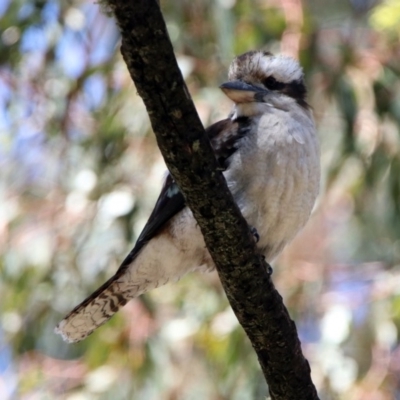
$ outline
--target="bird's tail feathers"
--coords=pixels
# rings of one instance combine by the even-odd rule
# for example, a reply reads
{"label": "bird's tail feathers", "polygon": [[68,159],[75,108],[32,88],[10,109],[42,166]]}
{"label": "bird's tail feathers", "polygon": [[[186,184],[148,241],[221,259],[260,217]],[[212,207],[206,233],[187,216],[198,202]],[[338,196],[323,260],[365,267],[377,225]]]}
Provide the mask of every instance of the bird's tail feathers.
{"label": "bird's tail feathers", "polygon": [[71,311],[55,328],[55,333],[60,334],[65,341],[72,343],[81,341],[91,334],[93,331],[106,322],[122,307],[132,298],[140,294],[133,291],[131,286],[129,291],[126,290],[126,285],[123,281],[119,280],[119,276],[115,275]]}
{"label": "bird's tail feathers", "polygon": [[131,268],[129,272],[125,265],[124,268],[120,268],[116,274],[92,294],[70,312],[55,328],[55,333],[60,334],[64,340],[71,343],[78,342],[84,339],[100,326],[106,322],[130,300],[148,291],[172,281],[176,281],[189,270],[184,269],[168,274],[161,268],[156,269],[142,268]]}

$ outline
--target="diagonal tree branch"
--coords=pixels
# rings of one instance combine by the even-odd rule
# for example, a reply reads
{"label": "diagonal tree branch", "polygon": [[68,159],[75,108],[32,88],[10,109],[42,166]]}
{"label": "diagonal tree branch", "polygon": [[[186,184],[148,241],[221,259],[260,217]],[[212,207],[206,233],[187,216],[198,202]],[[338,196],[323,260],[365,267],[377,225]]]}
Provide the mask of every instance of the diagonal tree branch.
{"label": "diagonal tree branch", "polygon": [[256,352],[265,377],[268,383],[272,399],[319,399],[311,380],[309,364],[302,354],[296,328],[270,278],[267,265],[257,252],[252,235],[229,191],[222,173],[217,170],[217,163],[177,64],[161,12],[156,0],[104,0],[102,1],[114,14],[122,34],[122,53],[136,87],[146,106],[161,151],[171,173],[181,189],[202,231],[208,248],[216,265],[223,286],[232,307],[239,321],[245,330]]}

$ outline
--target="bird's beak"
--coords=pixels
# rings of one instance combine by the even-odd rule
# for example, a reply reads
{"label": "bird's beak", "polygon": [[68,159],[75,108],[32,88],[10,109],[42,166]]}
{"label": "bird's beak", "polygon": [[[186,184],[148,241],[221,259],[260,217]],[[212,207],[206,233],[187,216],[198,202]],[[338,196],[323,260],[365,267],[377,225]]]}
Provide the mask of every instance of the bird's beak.
{"label": "bird's beak", "polygon": [[234,81],[230,81],[222,84],[220,88],[230,99],[236,103],[260,102],[267,93],[268,91],[259,87],[249,84],[239,80]]}

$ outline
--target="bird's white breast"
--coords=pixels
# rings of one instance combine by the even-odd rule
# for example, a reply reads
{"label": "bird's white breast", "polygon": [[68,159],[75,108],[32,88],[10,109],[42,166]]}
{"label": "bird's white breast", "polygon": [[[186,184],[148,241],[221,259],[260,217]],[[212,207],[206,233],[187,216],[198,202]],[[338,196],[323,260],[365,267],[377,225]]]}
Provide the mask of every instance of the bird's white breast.
{"label": "bird's white breast", "polygon": [[243,138],[238,150],[232,157],[230,168],[224,174],[235,199],[248,223],[257,229],[260,237],[259,247],[264,251],[267,261],[271,261],[296,234],[307,221],[312,210],[319,188],[320,171],[319,160],[319,147],[312,116],[308,111],[296,106],[291,112],[265,105],[266,109],[259,117],[253,118],[253,125],[248,136]]}

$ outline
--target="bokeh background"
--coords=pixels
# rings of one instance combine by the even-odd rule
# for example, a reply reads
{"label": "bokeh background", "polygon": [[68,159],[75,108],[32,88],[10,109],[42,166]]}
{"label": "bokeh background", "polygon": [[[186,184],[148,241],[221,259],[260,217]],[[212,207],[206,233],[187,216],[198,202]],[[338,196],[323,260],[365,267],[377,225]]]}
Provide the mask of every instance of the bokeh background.
{"label": "bokeh background", "polygon": [[[158,195],[165,168],[150,128],[148,117],[119,53],[119,34],[114,21],[91,1],[45,1],[1,0],[0,11],[0,399],[137,400],[242,400],[266,398],[267,390],[253,351],[230,309],[216,274],[193,274],[130,302],[117,316],[82,343],[68,346],[52,330],[63,315],[113,274],[134,243]],[[320,198],[308,226],[274,263],[274,280],[295,320],[321,399],[387,400],[400,398],[400,51],[400,2],[363,0],[163,0],[161,4],[181,69],[205,126],[226,116],[232,106],[217,87],[225,80],[231,57],[257,47],[298,57],[304,68],[321,142],[323,173]]]}

